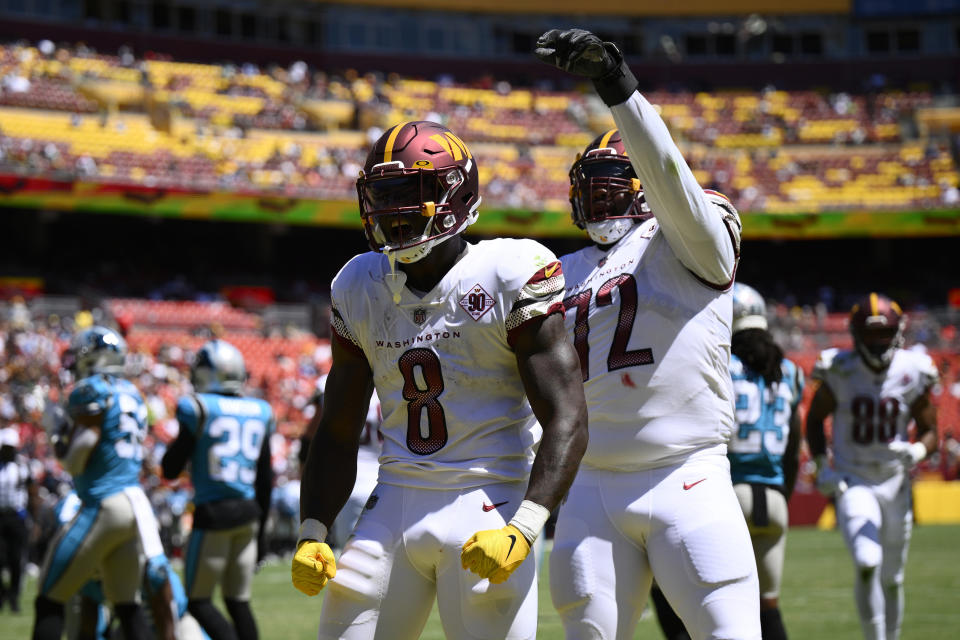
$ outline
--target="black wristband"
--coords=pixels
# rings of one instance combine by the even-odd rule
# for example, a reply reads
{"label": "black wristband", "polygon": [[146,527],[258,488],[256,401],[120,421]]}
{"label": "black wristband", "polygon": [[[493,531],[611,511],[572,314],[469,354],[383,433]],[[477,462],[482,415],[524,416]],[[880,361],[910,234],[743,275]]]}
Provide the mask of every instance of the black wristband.
{"label": "black wristband", "polygon": [[611,107],[625,102],[637,89],[638,82],[617,48],[611,43],[604,43],[604,47],[619,63],[615,68],[601,77],[592,79],[598,94],[605,103]]}

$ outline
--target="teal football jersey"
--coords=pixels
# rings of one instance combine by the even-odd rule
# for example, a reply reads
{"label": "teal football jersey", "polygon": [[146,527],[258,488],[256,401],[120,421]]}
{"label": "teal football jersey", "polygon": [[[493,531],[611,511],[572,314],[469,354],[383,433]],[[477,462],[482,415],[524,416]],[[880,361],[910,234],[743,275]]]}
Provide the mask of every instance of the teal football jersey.
{"label": "teal football jersey", "polygon": [[207,393],[201,393],[180,398],[177,407],[177,418],[181,429],[187,429],[194,435],[196,442],[191,460],[195,505],[227,499],[254,499],[257,464],[264,443],[276,428],[272,409],[268,403],[260,399]]}
{"label": "teal football jersey", "polygon": [[69,395],[68,410],[72,415],[102,415],[100,439],[94,448],[82,473],[74,478],[77,494],[85,504],[98,503],[105,498],[131,486],[138,486],[143,459],[143,443],[147,430],[147,409],[139,390],[127,380],[107,375],[98,374],[81,380]]}
{"label": "teal football jersey", "polygon": [[772,384],[757,374],[747,369],[736,355],[731,355],[730,371],[734,386],[736,417],[738,426],[728,446],[733,483],[756,483],[781,487],[785,484],[782,459],[788,443],[790,417],[797,407],[802,395],[804,384],[803,374],[791,360],[783,359],[781,365],[783,375],[780,383]]}

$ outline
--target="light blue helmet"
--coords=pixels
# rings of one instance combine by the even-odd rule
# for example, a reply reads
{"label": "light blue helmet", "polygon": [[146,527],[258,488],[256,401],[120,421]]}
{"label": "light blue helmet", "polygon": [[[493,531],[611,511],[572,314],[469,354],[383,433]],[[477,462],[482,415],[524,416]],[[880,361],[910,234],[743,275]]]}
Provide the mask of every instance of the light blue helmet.
{"label": "light blue helmet", "polygon": [[768,329],[765,300],[760,293],[751,287],[740,283],[735,283],[733,290],[733,318],[732,333],[747,329]]}
{"label": "light blue helmet", "polygon": [[215,339],[206,343],[198,350],[191,369],[191,380],[197,392],[206,393],[225,393],[240,394],[247,377],[244,360],[240,351],[233,345],[223,340]]}
{"label": "light blue helmet", "polygon": [[123,375],[125,359],[128,350],[126,342],[120,334],[113,330],[102,326],[93,326],[75,335],[63,357],[63,363],[66,368],[74,372],[77,379],[81,379],[97,374]]}

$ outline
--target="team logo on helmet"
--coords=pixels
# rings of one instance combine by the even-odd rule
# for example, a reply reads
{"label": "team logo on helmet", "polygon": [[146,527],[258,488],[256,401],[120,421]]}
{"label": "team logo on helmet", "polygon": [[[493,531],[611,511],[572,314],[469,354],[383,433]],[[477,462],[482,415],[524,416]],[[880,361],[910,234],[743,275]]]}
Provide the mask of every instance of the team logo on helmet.
{"label": "team logo on helmet", "polygon": [[477,165],[466,144],[449,129],[433,122],[419,121],[399,124],[387,130],[372,147],[357,185],[360,211],[367,239],[372,251],[393,252],[401,262],[414,262],[424,257],[438,243],[460,233],[477,219],[480,202]]}
{"label": "team logo on helmet", "polygon": [[645,201],[642,186],[630,162],[618,130],[612,129],[593,140],[573,164],[569,173],[570,181],[570,198],[573,222],[579,227],[588,231],[594,240],[602,244],[608,244],[620,239],[633,224],[634,220],[648,219],[652,215]]}
{"label": "team logo on helmet", "polygon": [[874,370],[880,371],[889,367],[896,349],[902,346],[905,318],[899,305],[883,294],[871,293],[856,303],[851,310],[850,321],[850,329],[856,350],[867,365]]}

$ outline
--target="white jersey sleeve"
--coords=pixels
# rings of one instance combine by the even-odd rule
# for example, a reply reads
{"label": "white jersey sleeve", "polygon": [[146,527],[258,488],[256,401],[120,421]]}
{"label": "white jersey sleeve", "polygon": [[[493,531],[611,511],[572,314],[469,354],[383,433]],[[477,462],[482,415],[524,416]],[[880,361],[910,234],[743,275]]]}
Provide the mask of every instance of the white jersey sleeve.
{"label": "white jersey sleeve", "polygon": [[337,276],[332,287],[333,329],[337,340],[365,357],[372,369],[376,392],[381,402],[383,446],[380,458],[380,482],[402,486],[460,488],[527,479],[540,430],[525,394],[512,345],[519,329],[544,315],[562,311],[564,279],[560,264],[548,249],[531,240],[498,239],[471,245],[432,291],[420,296],[404,287],[398,304],[383,281],[390,268],[385,257],[371,252],[352,259]]}
{"label": "white jersey sleeve", "polygon": [[636,92],[627,101],[611,108],[632,164],[643,186],[645,198],[676,255],[688,269],[708,284],[725,289],[732,284],[739,254],[741,225],[736,209],[726,197],[716,192],[703,190],[696,180],[660,116],[642,95]]}

